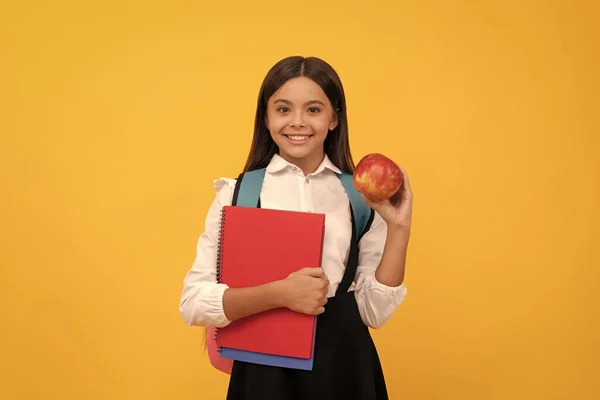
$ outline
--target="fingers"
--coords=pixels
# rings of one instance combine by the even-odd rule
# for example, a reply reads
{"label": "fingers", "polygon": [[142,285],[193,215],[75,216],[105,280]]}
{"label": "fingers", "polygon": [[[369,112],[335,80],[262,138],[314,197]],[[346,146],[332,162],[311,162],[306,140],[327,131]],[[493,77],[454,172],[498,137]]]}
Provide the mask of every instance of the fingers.
{"label": "fingers", "polygon": [[380,204],[372,200],[368,197],[365,195],[361,193],[363,200],[364,203],[375,210],[378,210]]}
{"label": "fingers", "polygon": [[317,314],[320,314],[324,312],[324,307],[328,302],[327,294],[327,290],[324,290],[322,296],[320,296],[317,300],[316,306],[315,310]]}
{"label": "fingers", "polygon": [[308,314],[317,315],[322,314],[325,310],[325,306],[328,302],[327,293],[326,291],[322,293],[322,296],[319,296],[313,300],[311,300],[311,304],[307,311]]}
{"label": "fingers", "polygon": [[298,271],[304,275],[305,275],[318,278],[325,278],[326,280],[326,275],[321,267],[306,267]]}
{"label": "fingers", "polygon": [[329,281],[322,268],[320,267],[306,267],[298,271],[300,273],[306,276],[315,277],[315,278],[319,278],[322,280],[321,285],[320,287],[324,288],[328,287],[330,282]]}
{"label": "fingers", "polygon": [[315,309],[315,315],[318,315],[324,313],[325,309],[325,307],[324,307],[327,303],[327,297],[325,297],[318,302],[318,306]]}
{"label": "fingers", "polygon": [[409,178],[407,173],[405,169],[401,167],[399,168],[401,169],[403,176],[403,182],[402,186],[403,186],[406,192],[406,194],[412,197],[412,187],[411,189]]}
{"label": "fingers", "polygon": [[325,307],[328,302],[328,299],[325,292],[324,296],[319,296],[315,298],[314,297],[309,299],[303,298],[302,304],[297,307],[292,309],[299,312],[310,315],[317,315],[321,314],[325,311]]}

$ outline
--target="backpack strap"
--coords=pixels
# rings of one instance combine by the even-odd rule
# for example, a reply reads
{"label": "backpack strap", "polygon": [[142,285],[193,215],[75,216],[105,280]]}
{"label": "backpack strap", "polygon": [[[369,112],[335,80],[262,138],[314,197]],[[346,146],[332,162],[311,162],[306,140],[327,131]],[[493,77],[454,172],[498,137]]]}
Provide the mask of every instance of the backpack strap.
{"label": "backpack strap", "polygon": [[232,202],[233,206],[238,206],[255,207],[260,208],[260,194],[266,169],[263,168],[255,170],[241,173],[238,177],[234,191]]}
{"label": "backpack strap", "polygon": [[352,234],[349,253],[345,271],[341,281],[336,291],[336,296],[344,295],[350,289],[355,277],[359,261],[359,242],[362,237],[370,228],[374,218],[374,210],[363,201],[362,196],[356,189],[353,184],[351,174],[343,173],[338,175],[344,187],[349,199],[352,219]]}
{"label": "backpack strap", "polygon": [[363,201],[361,193],[356,190],[353,184],[352,175],[347,173],[343,173],[338,175],[344,187],[350,201],[352,211],[355,223],[356,237],[359,242],[365,233],[369,230],[374,218],[374,210]]}

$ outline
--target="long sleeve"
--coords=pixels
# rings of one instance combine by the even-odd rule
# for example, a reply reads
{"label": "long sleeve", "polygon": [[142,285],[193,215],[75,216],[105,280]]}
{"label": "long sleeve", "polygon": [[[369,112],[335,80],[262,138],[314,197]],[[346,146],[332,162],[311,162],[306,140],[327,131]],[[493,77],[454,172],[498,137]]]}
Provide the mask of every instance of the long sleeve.
{"label": "long sleeve", "polygon": [[407,290],[404,283],[397,287],[390,287],[377,281],[375,273],[382,257],[387,235],[387,223],[376,213],[370,230],[361,238],[357,272],[355,280],[356,285],[355,294],[360,314],[364,323],[371,328],[378,328],[384,325],[404,300]]}
{"label": "long sleeve", "polygon": [[209,327],[224,327],[231,323],[225,315],[223,308],[223,295],[228,286],[224,284],[217,283],[216,269],[220,215],[222,207],[230,204],[235,181],[228,179],[220,179],[214,183],[216,196],[208,211],[205,222],[205,229],[198,239],[195,259],[191,268],[187,273],[184,279],[184,285],[180,301],[180,312],[186,324]]}

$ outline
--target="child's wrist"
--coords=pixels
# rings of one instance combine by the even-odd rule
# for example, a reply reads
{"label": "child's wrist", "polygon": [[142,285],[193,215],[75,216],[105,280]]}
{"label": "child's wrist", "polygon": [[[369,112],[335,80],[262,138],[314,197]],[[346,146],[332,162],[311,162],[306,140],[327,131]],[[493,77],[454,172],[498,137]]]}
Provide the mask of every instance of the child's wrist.
{"label": "child's wrist", "polygon": [[274,281],[268,284],[267,292],[272,304],[274,308],[286,307],[284,293],[285,293],[283,280],[277,280],[279,281]]}

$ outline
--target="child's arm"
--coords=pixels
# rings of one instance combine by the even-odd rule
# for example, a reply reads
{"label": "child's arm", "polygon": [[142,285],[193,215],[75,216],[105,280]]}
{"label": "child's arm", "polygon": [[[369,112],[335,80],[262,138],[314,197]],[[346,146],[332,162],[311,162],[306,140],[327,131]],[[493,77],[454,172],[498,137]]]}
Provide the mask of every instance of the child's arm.
{"label": "child's arm", "polygon": [[388,227],[384,249],[381,260],[375,272],[375,277],[381,284],[392,287],[400,286],[404,282],[406,258],[410,232],[410,228]]}
{"label": "child's arm", "polygon": [[360,244],[359,263],[356,276],[356,296],[360,312],[364,322],[370,327],[377,328],[383,325],[390,317],[406,296],[406,288],[404,284],[406,258],[411,226],[412,212],[412,193],[406,173],[403,169],[404,182],[399,192],[389,200],[377,203],[365,198],[365,202],[377,212],[370,230],[363,237]]}
{"label": "child's arm", "polygon": [[[377,212],[369,232],[368,230],[360,241],[359,260],[355,281],[356,285],[355,293],[358,307],[363,321],[366,325],[372,328],[378,328],[384,325],[404,300],[407,291],[404,281],[404,267],[398,268],[398,273],[390,269],[392,279],[397,283],[389,285],[381,282],[377,276],[379,268],[387,264],[383,261],[394,262],[396,249],[389,250],[393,245],[393,241],[387,240],[393,233],[389,231],[386,223]],[[393,263],[387,266],[394,267]]]}
{"label": "child's arm", "polygon": [[406,173],[401,167],[403,175],[403,183],[400,189],[391,199],[377,203],[365,198],[365,202],[371,206],[380,216],[385,222],[387,226],[386,242],[381,260],[377,268],[375,276],[377,281],[387,286],[398,286],[402,284],[404,280],[406,255],[410,234],[412,219],[412,190]]}
{"label": "child's arm", "polygon": [[274,308],[285,307],[310,315],[317,315],[323,313],[329,282],[321,268],[307,268],[291,274],[286,279],[258,286],[246,288],[230,288],[224,291],[223,302],[224,313],[229,320],[235,320]]}
{"label": "child's arm", "polygon": [[243,288],[229,288],[224,292],[223,299],[223,305],[224,313],[230,322],[247,316],[269,310],[275,308],[280,307],[281,296],[280,281],[253,287]]}
{"label": "child's arm", "polygon": [[183,289],[180,302],[180,312],[185,322],[189,325],[211,327],[225,327],[231,322],[224,313],[223,304],[224,293],[229,287],[217,281],[217,260],[221,211],[223,206],[231,204],[231,200],[236,180],[228,179],[220,179],[214,183],[216,195],[207,213],[205,220],[204,231],[200,236],[196,248],[196,256],[192,266],[185,276]]}

